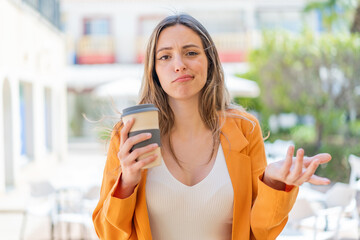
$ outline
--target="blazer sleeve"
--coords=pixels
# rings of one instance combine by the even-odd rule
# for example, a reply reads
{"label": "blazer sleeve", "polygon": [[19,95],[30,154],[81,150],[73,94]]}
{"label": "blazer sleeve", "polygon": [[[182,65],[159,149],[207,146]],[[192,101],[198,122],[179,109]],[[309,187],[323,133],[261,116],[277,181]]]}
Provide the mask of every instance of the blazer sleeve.
{"label": "blazer sleeve", "polygon": [[120,162],[117,156],[120,143],[120,127],[115,126],[111,138],[105,166],[104,170],[99,202],[98,203],[93,213],[92,217],[96,233],[100,239],[118,239],[123,240],[132,239],[132,235],[136,235],[133,220],[136,202],[138,187],[136,187],[132,195],[125,199],[121,199],[114,197],[114,193],[117,188],[121,174]]}
{"label": "blazer sleeve", "polygon": [[258,121],[254,118],[255,125],[252,131],[249,135],[249,153],[252,163],[252,194],[253,198],[251,214],[251,225],[252,239],[261,240],[274,240],[281,233],[287,222],[289,213],[296,199],[298,191],[298,187],[286,186],[286,191],[282,191],[276,190],[266,185],[262,180],[265,169],[267,165],[263,139],[261,129]]}

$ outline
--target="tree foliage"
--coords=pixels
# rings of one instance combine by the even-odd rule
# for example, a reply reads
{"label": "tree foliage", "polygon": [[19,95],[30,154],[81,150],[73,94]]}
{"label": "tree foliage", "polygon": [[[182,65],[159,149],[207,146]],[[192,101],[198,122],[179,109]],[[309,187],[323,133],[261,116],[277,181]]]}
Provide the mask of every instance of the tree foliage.
{"label": "tree foliage", "polygon": [[360,13],[354,12],[356,6],[360,7],[359,0],[322,0],[320,1],[310,1],[304,8],[304,13],[310,13],[314,11],[318,12],[321,16],[322,25],[327,32],[332,32],[338,30],[350,30],[351,24],[353,25],[356,19]]}
{"label": "tree foliage", "polygon": [[261,99],[263,103],[272,113],[289,112],[294,112],[300,115],[309,114],[315,118],[317,138],[316,146],[320,148],[325,129],[332,129],[339,131],[337,123],[346,116],[352,116],[353,121],[360,111],[360,97],[356,89],[360,88],[360,36],[347,34],[339,35],[324,34],[319,37],[311,32],[305,32],[299,36],[285,32],[265,32],[262,47],[253,51],[250,56],[249,61],[253,72],[257,74],[262,92]]}
{"label": "tree foliage", "polygon": [[360,33],[360,0],[358,0],[358,4],[356,9],[355,12],[353,22],[351,28],[351,32],[354,33]]}

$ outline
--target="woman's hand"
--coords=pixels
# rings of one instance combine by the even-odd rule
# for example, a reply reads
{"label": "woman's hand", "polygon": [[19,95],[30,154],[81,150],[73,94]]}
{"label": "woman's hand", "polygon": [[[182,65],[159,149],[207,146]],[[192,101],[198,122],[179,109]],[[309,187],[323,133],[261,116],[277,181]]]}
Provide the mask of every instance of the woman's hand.
{"label": "woman's hand", "polygon": [[151,144],[144,147],[138,148],[131,152],[130,151],[134,145],[143,141],[151,138],[151,133],[143,133],[133,136],[129,138],[128,135],[132,126],[133,126],[135,120],[133,118],[126,122],[121,130],[120,135],[120,143],[118,155],[121,167],[121,177],[119,187],[116,192],[115,196],[121,198],[125,198],[131,195],[133,191],[136,186],[140,181],[142,168],[146,165],[152,162],[157,158],[156,154],[151,155],[139,161],[136,159],[141,155],[150,152],[154,150],[158,147],[158,144]]}
{"label": "woman's hand", "polygon": [[289,146],[285,160],[280,161],[269,164],[266,168],[263,179],[264,183],[273,188],[280,190],[285,190],[285,185],[292,185],[299,186],[303,184],[304,182],[308,182],[317,185],[325,185],[330,183],[329,179],[321,177],[314,175],[315,172],[319,165],[325,163],[329,162],[331,159],[331,155],[324,153],[318,154],[312,157],[304,157],[304,149],[298,149],[296,154],[296,158],[293,158],[294,152],[294,146]]}

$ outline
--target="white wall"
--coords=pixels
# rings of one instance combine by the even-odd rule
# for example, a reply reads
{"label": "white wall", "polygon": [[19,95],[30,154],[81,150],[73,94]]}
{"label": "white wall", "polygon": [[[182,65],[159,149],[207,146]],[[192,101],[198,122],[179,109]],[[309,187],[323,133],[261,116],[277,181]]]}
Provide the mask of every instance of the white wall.
{"label": "white wall", "polygon": [[[15,188],[24,163],[21,156],[21,148],[20,127],[21,123],[20,108],[20,83],[28,83],[31,100],[29,109],[31,110],[28,128],[32,129],[29,133],[28,140],[33,152],[28,164],[40,164],[44,161],[60,160],[66,156],[67,132],[66,123],[66,84],[62,73],[65,66],[65,45],[64,38],[60,31],[55,28],[29,7],[20,1],[0,0],[0,91],[1,95],[0,102],[0,192],[5,190],[4,170],[5,164],[4,146],[9,146],[10,143],[4,144],[4,140],[11,139],[12,152],[11,157],[14,168]],[[45,88],[51,89],[52,104],[51,108],[52,132],[52,140],[54,147],[49,153],[45,143]],[[5,78],[9,81],[10,89],[11,106],[7,106],[11,109],[12,130],[4,131],[4,119],[9,118],[9,112],[5,112],[2,97]]]}
{"label": "white wall", "polygon": [[[5,78],[3,74],[0,72],[0,95],[1,95],[0,102],[0,176],[4,176],[5,170],[4,157],[5,159],[4,138],[4,126],[3,128],[4,123],[4,119],[3,100],[3,95],[2,97],[3,92],[2,91],[4,78]],[[0,192],[2,192],[5,185],[5,177],[0,177]]]}

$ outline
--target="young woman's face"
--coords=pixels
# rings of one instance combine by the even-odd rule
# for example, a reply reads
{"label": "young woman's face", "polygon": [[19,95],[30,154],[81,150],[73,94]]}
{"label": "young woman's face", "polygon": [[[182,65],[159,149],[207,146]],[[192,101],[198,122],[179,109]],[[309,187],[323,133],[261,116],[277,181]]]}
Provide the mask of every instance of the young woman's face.
{"label": "young woman's face", "polygon": [[208,61],[200,38],[194,31],[187,27],[181,24],[166,28],[160,33],[155,54],[155,69],[161,85],[170,98],[178,100],[184,100],[198,97],[201,90],[205,85],[207,78]]}

